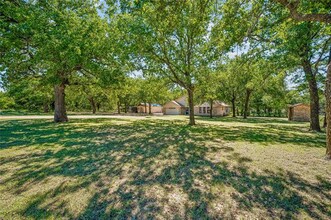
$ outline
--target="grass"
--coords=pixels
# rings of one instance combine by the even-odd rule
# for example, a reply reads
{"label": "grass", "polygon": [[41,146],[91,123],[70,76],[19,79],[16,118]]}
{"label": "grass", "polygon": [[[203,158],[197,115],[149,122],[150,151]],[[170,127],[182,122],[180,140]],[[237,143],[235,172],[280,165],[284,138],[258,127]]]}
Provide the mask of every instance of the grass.
{"label": "grass", "polygon": [[[40,115],[54,115],[53,111],[48,111],[50,112],[46,113],[42,111],[38,111],[20,110],[1,110],[0,108],[0,116],[17,116]],[[67,111],[68,115],[92,115],[94,114],[90,111],[79,112],[73,111]],[[109,115],[114,114],[113,112],[98,112],[98,115]]]}
{"label": "grass", "polygon": [[308,132],[308,123],[293,123],[282,119],[264,119],[198,118],[198,125],[194,127],[187,126],[185,117],[165,117],[161,119],[156,117],[141,119],[91,119],[73,120],[64,124],[55,124],[48,120],[0,120],[0,219],[128,219],[254,219],[258,218],[313,219],[331,219],[331,163],[323,159],[325,151],[325,134]]}
{"label": "grass", "polygon": [[35,111],[19,110],[0,110],[0,116],[13,116],[30,115],[50,115],[53,113],[44,113],[39,111]]}

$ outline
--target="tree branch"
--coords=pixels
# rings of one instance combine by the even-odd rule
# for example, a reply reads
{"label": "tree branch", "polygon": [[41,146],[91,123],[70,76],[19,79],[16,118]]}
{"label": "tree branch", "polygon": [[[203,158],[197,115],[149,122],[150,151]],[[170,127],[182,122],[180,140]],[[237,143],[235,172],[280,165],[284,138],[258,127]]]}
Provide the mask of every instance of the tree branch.
{"label": "tree branch", "polygon": [[320,62],[324,60],[326,58],[323,58],[323,56],[327,50],[328,48],[329,43],[331,39],[330,37],[325,43],[322,48],[321,51],[321,52],[314,64],[315,74],[318,72],[318,67]]}
{"label": "tree branch", "polygon": [[299,0],[289,1],[291,0],[274,0],[274,1],[279,3],[287,8],[290,12],[292,18],[298,21],[311,21],[327,23],[331,23],[331,14],[305,14],[301,13],[298,11],[299,5]]}

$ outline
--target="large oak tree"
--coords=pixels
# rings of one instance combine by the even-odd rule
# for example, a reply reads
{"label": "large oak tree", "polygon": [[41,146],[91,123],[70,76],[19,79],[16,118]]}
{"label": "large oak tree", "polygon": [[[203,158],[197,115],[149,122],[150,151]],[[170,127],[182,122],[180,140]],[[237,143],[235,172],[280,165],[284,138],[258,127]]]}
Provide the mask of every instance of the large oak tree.
{"label": "large oak tree", "polygon": [[188,95],[190,121],[190,125],[195,125],[194,110],[194,93],[196,89],[197,80],[197,76],[202,73],[202,69],[208,65],[206,55],[208,44],[210,40],[211,17],[213,8],[213,1],[206,0],[168,1],[139,2],[132,7],[129,11],[130,18],[124,14],[123,17],[126,21],[125,23],[132,27],[129,31],[135,43],[138,54],[142,59],[143,64],[152,62],[157,74],[170,80],[174,83],[185,89]]}
{"label": "large oak tree", "polygon": [[105,65],[100,65],[99,61],[105,51],[105,46],[107,25],[106,21],[100,18],[96,2],[92,0],[88,1],[22,1],[18,0],[16,1],[6,1],[1,4],[1,9],[0,13],[1,19],[0,23],[2,39],[0,46],[1,52],[1,68],[7,74],[9,78],[19,78],[30,76],[42,78],[43,82],[51,84],[54,88],[54,97],[55,103],[54,122],[64,122],[68,120],[66,112],[65,101],[65,89],[71,82],[71,78],[74,76],[92,75],[105,67]]}
{"label": "large oak tree", "polygon": [[[279,3],[286,7],[289,11],[292,18],[297,21],[302,21],[320,23],[325,23],[329,25],[325,34],[330,36],[331,32],[329,24],[331,24],[331,16],[330,12],[331,8],[331,5],[329,1],[312,1],[308,4],[301,4],[304,3],[300,0],[273,0]],[[327,147],[326,154],[328,159],[331,159],[331,46],[329,46],[330,50],[329,57],[327,64],[326,73],[325,94],[326,100],[326,121],[327,125],[326,130],[327,138],[326,136]]]}

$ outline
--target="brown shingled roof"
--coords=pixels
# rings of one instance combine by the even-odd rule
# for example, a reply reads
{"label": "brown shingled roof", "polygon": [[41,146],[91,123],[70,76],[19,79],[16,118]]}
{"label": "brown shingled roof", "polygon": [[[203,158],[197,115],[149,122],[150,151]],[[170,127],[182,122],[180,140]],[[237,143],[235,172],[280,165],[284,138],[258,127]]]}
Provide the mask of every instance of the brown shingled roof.
{"label": "brown shingled roof", "polygon": [[296,103],[298,104],[289,105],[289,107],[295,107],[303,105],[307,106],[311,106],[309,104],[301,103]]}

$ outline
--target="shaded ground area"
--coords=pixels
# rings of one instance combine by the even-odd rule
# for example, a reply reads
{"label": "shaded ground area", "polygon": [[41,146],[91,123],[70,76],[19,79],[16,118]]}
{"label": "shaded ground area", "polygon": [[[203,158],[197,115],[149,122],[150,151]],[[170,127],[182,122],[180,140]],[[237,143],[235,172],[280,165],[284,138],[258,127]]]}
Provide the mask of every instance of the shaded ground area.
{"label": "shaded ground area", "polygon": [[301,219],[305,218],[324,219],[331,219],[331,163],[323,159],[325,140],[325,134],[307,132],[307,123],[290,123],[284,120],[264,119],[252,119],[248,120],[225,118],[210,119],[200,118],[196,127],[187,126],[183,118],[174,118],[170,120],[156,120],[152,117],[145,120],[112,118],[114,119],[75,119],[65,124],[55,124],[48,120],[0,120],[0,219],[16,218],[21,219],[27,218],[38,219],[65,217],[71,219],[125,219],[129,218],[142,219],[161,219],[276,218]]}
{"label": "shaded ground area", "polygon": [[[140,118],[144,118],[147,116],[133,116],[115,115],[104,115],[100,114],[98,115],[94,115],[90,114],[92,115],[68,115],[69,120],[72,119],[89,119],[108,118],[123,119],[127,118],[130,119],[135,118],[142,119]],[[52,115],[0,115],[0,120],[15,120],[36,119],[52,119],[55,117]]]}

